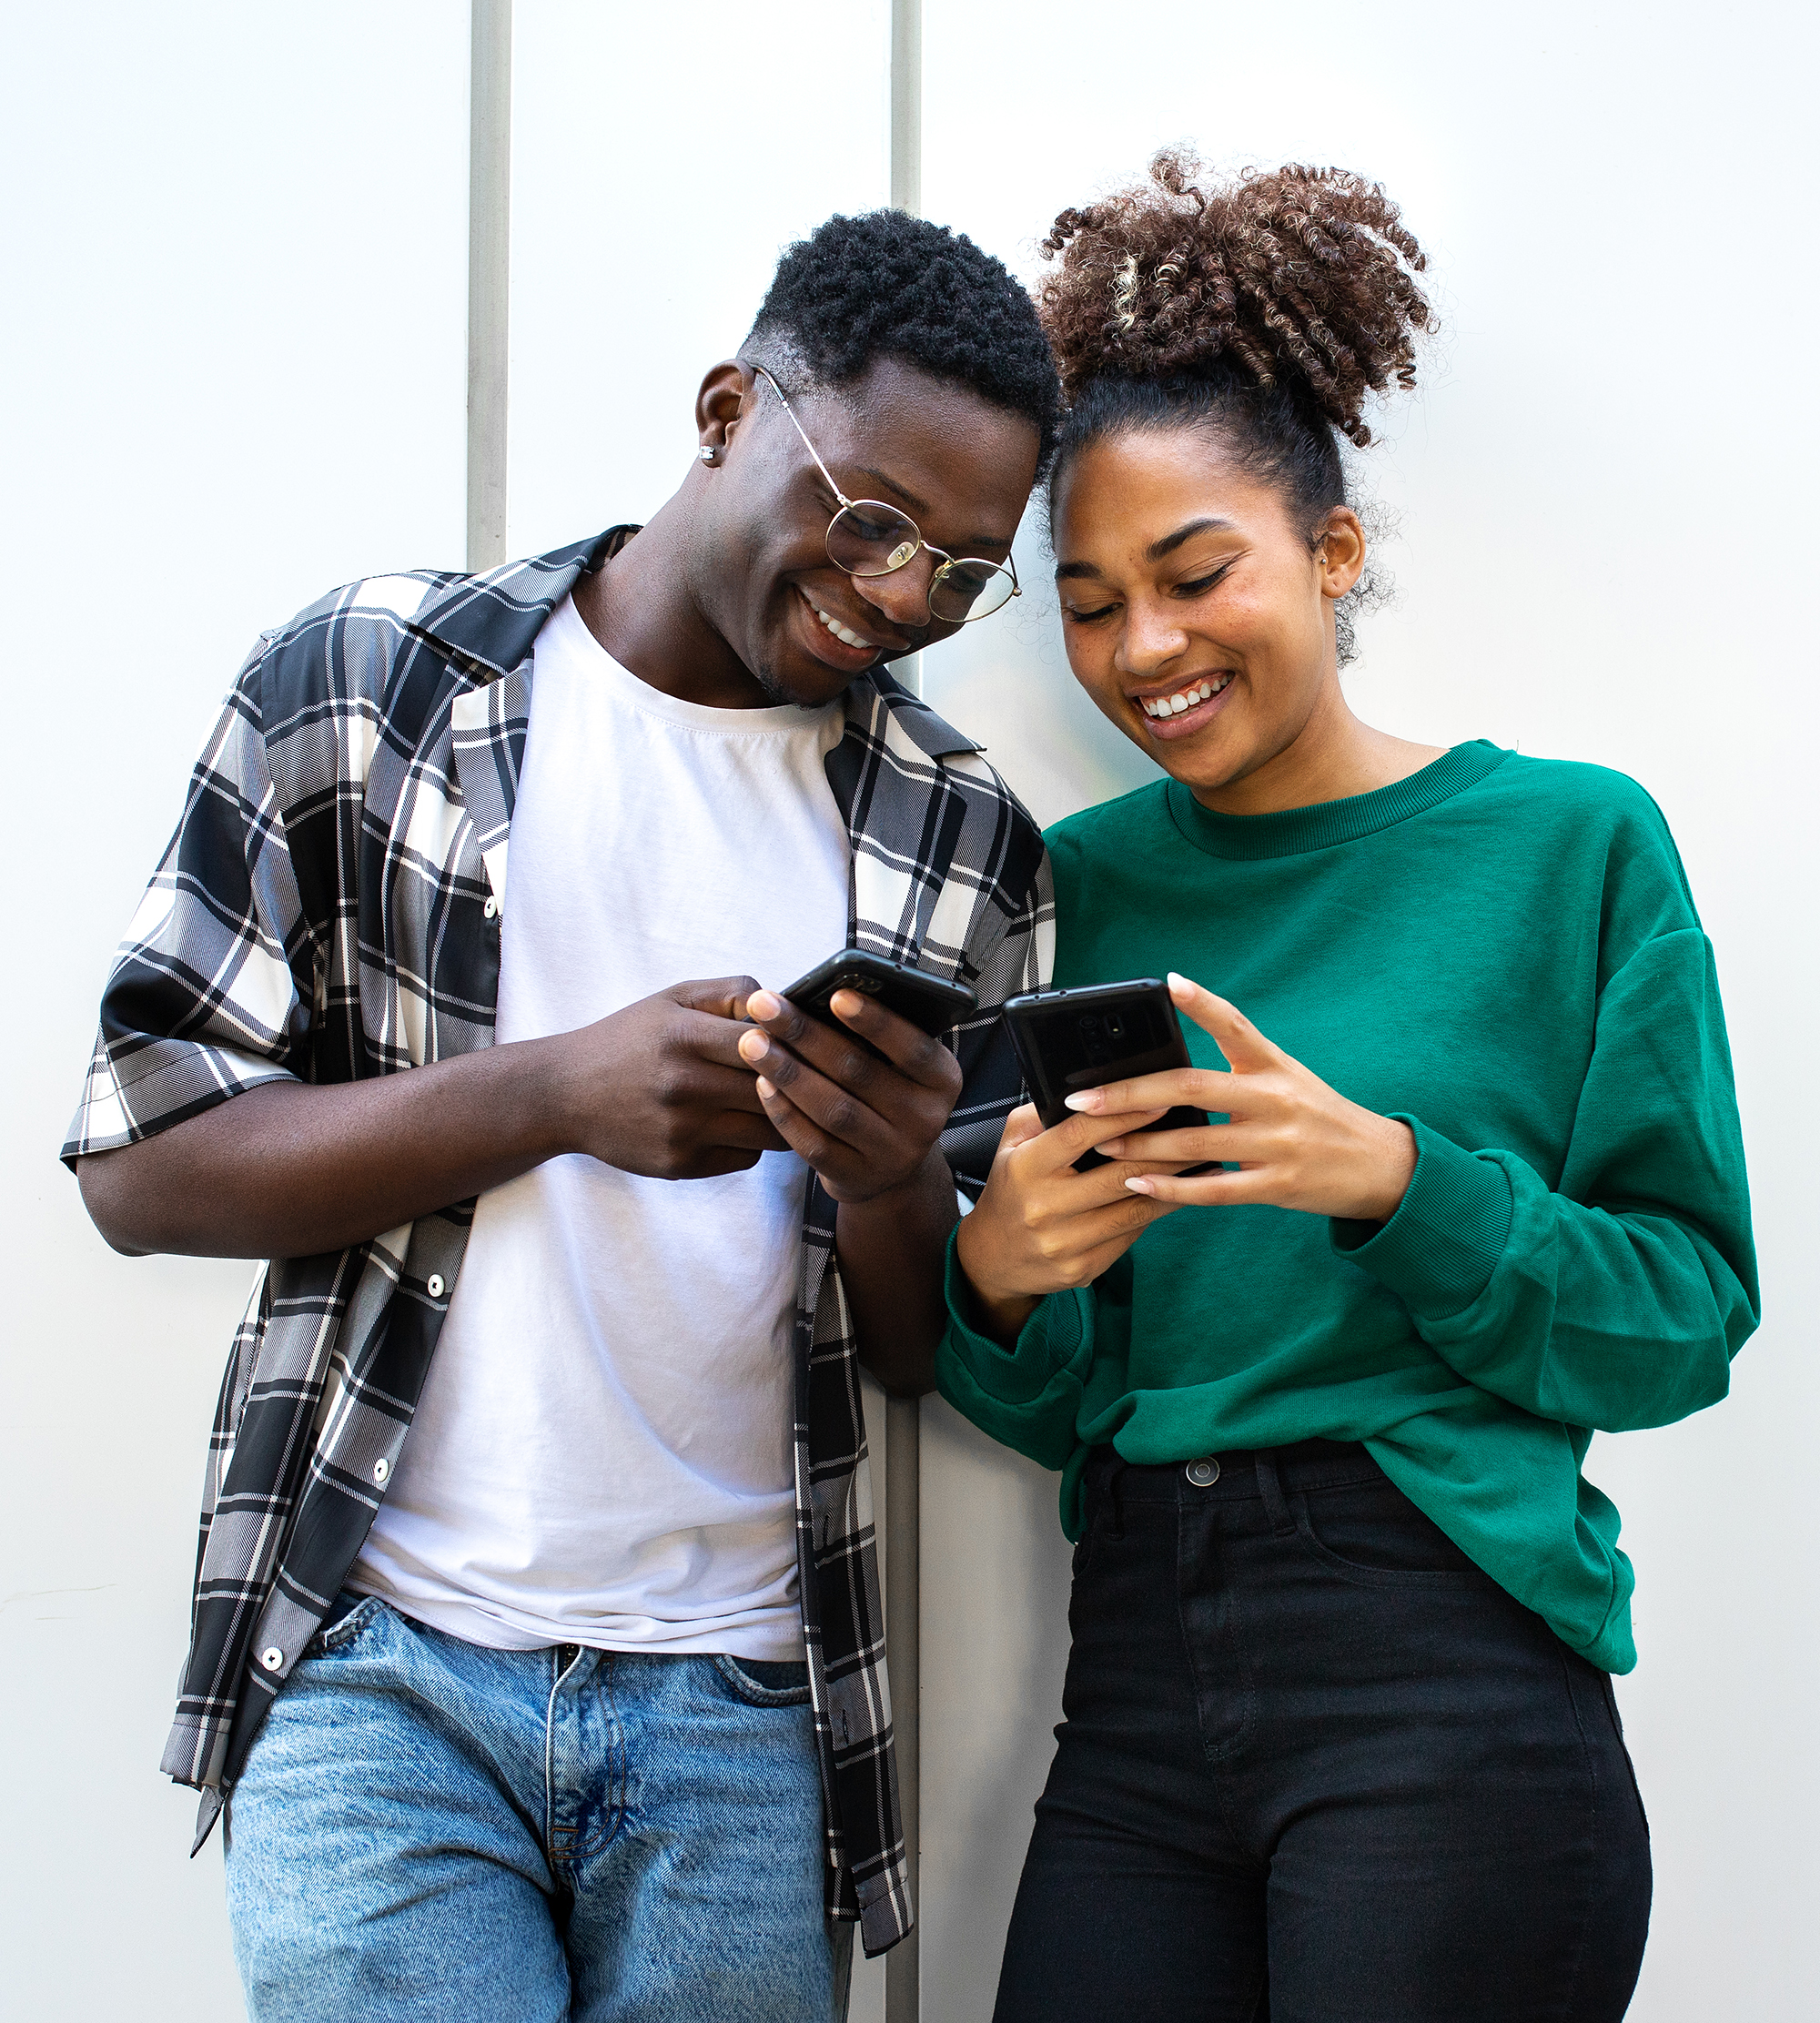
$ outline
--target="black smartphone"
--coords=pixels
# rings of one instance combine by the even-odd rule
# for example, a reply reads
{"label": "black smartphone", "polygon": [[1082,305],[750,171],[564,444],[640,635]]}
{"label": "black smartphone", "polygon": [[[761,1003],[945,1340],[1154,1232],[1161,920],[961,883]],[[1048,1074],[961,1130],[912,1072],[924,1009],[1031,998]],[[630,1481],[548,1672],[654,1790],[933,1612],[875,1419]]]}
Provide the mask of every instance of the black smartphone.
{"label": "black smartphone", "polygon": [[970,988],[851,946],[823,962],[781,994],[804,1015],[844,1032],[850,1032],[832,1012],[829,1001],[837,991],[847,989],[872,997],[931,1037],[945,1033],[977,1009],[977,995]]}
{"label": "black smartphone", "polygon": [[[1006,1001],[1004,1014],[1026,1081],[1046,1129],[1070,1117],[1064,1099],[1077,1091],[1157,1072],[1192,1066],[1175,1006],[1162,979],[1146,978],[1110,984],[1021,995]],[[1210,1119],[1202,1109],[1178,1105],[1146,1129],[1158,1131],[1204,1128]],[[1092,1148],[1075,1162],[1075,1170],[1085,1171],[1107,1161]],[[1183,1169],[1193,1174],[1218,1168],[1218,1160]]]}

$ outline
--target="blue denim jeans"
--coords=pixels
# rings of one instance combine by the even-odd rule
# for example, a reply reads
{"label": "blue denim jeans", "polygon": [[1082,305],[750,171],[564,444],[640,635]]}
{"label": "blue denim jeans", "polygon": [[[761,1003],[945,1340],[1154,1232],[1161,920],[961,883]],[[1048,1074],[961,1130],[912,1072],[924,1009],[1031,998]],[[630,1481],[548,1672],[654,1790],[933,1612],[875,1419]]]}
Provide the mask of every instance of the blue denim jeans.
{"label": "blue denim jeans", "polygon": [[423,1626],[368,1597],[318,1638],[275,1704],[228,1801],[226,1863],[230,1920],[252,2023],[436,2018],[438,2023],[820,2023],[844,2016],[852,1927],[824,1921],[820,1784],[804,1672],[711,1656],[624,1654],[563,1646],[518,1654],[483,1649]]}

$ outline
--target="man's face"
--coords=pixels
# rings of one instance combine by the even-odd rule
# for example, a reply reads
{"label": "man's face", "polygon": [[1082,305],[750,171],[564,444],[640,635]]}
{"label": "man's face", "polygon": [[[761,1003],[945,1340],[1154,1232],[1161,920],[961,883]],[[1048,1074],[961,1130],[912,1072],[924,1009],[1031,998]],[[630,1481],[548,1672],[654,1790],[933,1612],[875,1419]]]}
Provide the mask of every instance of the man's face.
{"label": "man's face", "polygon": [[[690,569],[696,602],[768,695],[778,701],[821,706],[839,695],[857,674],[948,637],[958,625],[930,618],[926,598],[938,559],[924,551],[890,575],[858,580],[830,561],[824,541],[839,504],[774,391],[747,371],[743,402],[715,464],[699,472],[701,504]],[[899,360],[880,359],[856,385],[835,392],[786,392],[803,429],[848,499],[883,500],[913,518],[926,541],[952,555],[1004,562],[1034,481],[1039,445],[1035,425]]]}

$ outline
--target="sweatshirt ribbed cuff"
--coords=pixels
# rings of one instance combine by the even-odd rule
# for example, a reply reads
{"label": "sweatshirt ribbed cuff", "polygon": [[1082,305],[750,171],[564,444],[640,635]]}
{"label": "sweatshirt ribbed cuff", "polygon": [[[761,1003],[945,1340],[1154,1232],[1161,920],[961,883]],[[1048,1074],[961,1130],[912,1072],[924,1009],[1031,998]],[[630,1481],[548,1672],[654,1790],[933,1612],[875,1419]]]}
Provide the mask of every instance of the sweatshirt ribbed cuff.
{"label": "sweatshirt ribbed cuff", "polygon": [[1513,1212],[1510,1184],[1501,1164],[1464,1149],[1407,1114],[1398,1117],[1415,1135],[1418,1161],[1407,1192],[1392,1217],[1382,1225],[1332,1218],[1329,1230],[1334,1251],[1367,1270],[1403,1300],[1418,1319],[1440,1322],[1461,1312],[1481,1296],[1504,1251]]}
{"label": "sweatshirt ribbed cuff", "polygon": [[945,1290],[950,1322],[950,1345],[958,1351],[982,1391],[1006,1405],[1030,1404],[1038,1400],[1057,1376],[1077,1355],[1088,1334],[1084,1293],[1073,1291],[1052,1293],[1038,1303],[1010,1349],[977,1330],[972,1323],[973,1294],[957,1259],[958,1224],[946,1251]]}

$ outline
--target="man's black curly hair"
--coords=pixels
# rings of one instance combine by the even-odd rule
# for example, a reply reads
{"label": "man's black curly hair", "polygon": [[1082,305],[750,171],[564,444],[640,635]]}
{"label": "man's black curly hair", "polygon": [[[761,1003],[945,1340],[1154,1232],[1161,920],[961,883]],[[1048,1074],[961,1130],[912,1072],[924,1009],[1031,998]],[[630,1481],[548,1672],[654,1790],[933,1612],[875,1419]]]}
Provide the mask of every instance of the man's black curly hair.
{"label": "man's black curly hair", "polygon": [[1057,370],[1030,297],[1002,263],[958,233],[901,211],[885,209],[852,217],[836,215],[786,249],[740,354],[777,372],[788,391],[791,377],[833,389],[852,386],[883,356],[896,359],[972,390],[993,406],[1026,417],[1040,433],[1039,470],[1046,469],[1055,442],[1060,400]]}

